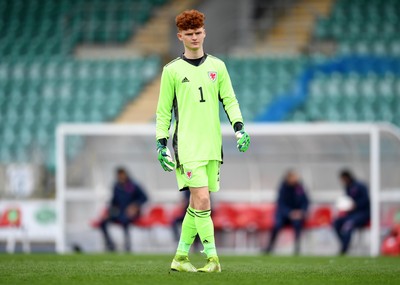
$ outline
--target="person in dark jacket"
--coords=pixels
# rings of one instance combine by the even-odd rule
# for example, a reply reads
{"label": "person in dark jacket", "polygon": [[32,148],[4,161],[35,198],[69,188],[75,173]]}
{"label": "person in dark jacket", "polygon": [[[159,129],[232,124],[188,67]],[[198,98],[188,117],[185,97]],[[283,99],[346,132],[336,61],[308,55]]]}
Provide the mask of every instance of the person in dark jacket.
{"label": "person in dark jacket", "polygon": [[273,249],[279,231],[286,225],[290,225],[294,228],[295,236],[295,253],[298,254],[300,250],[300,237],[304,222],[306,217],[309,204],[309,199],[297,173],[291,170],[286,173],[286,174],[279,190],[277,202],[277,207],[275,215],[275,222],[267,248],[264,251],[269,254]]}
{"label": "person in dark jacket", "polygon": [[352,173],[348,170],[342,170],[340,173],[340,179],[344,187],[345,193],[348,196],[354,201],[353,206],[350,210],[343,213],[333,222],[333,227],[341,243],[340,255],[346,254],[350,244],[352,233],[355,229],[363,227],[369,223],[370,217],[370,203],[368,189],[366,185],[356,180]]}
{"label": "person in dark jacket", "polygon": [[125,169],[119,167],[116,172],[117,180],[113,188],[113,193],[108,210],[108,214],[102,221],[100,225],[104,238],[107,250],[111,251],[115,251],[115,245],[110,236],[107,227],[110,222],[119,224],[122,226],[124,233],[125,250],[130,252],[130,244],[129,225],[139,218],[142,206],[148,199],[146,194],[142,188],[130,178]]}

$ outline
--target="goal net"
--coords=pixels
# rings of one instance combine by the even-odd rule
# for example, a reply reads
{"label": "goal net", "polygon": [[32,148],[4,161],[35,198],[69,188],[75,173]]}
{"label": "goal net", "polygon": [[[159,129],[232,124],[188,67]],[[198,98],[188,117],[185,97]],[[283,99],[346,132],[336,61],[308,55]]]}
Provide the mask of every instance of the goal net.
{"label": "goal net", "polygon": [[[212,197],[213,204],[223,201],[247,203],[274,202],[276,198],[276,189],[280,182],[284,173],[290,168],[298,171],[307,189],[313,205],[324,204],[333,205],[337,197],[342,195],[343,191],[337,176],[339,170],[343,168],[351,169],[359,179],[369,185],[372,210],[372,215],[367,254],[375,255],[379,254],[380,243],[384,234],[387,217],[400,202],[400,134],[398,129],[389,124],[319,124],[254,124],[246,126],[252,140],[248,153],[239,153],[236,148],[236,141],[231,127],[226,125],[222,126],[224,149],[224,163],[221,169],[221,191]],[[158,162],[155,147],[155,125],[79,124],[67,124],[58,126],[56,142],[57,180],[57,199],[60,222],[57,241],[57,252],[70,251],[76,244],[88,251],[96,251],[102,248],[101,237],[98,230],[93,228],[91,222],[99,216],[110,197],[116,167],[123,166],[146,190],[150,199],[150,204],[161,204],[167,207],[179,203],[180,198],[174,174],[164,172]],[[172,250],[175,245],[171,236],[166,230],[156,234],[167,236],[161,243],[160,250]],[[137,251],[146,251],[146,238],[133,238]]]}

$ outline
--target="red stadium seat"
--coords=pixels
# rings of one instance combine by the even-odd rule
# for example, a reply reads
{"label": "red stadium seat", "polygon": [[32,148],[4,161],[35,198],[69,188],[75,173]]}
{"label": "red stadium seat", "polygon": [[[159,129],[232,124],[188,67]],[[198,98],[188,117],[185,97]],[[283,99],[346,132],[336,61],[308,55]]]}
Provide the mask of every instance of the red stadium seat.
{"label": "red stadium seat", "polygon": [[266,203],[258,206],[260,209],[260,215],[258,219],[258,226],[261,231],[273,229],[272,228],[274,224],[275,209],[275,205],[270,203]]}
{"label": "red stadium seat", "polygon": [[213,211],[213,220],[214,226],[216,230],[231,230],[235,228],[236,228],[236,218],[238,214],[237,211],[233,205],[229,203],[222,203],[218,205],[217,205]]}
{"label": "red stadium seat", "polygon": [[306,229],[311,229],[330,226],[332,223],[332,211],[330,207],[328,206],[319,206],[319,207],[312,210],[305,224]]}
{"label": "red stadium seat", "polygon": [[237,230],[253,228],[254,230],[257,226],[257,225],[255,221],[257,215],[251,205],[247,204],[242,204],[234,203],[236,204],[231,204],[231,208],[233,209],[233,213],[236,215],[232,215],[231,221],[232,223],[232,228]]}
{"label": "red stadium seat", "polygon": [[[169,219],[165,210],[162,206],[158,205],[156,206],[151,207],[147,214],[142,215],[139,219],[133,222],[132,225],[145,228],[154,227],[152,226],[160,225],[165,226],[170,224],[170,219]],[[108,213],[108,208],[104,208],[101,213],[101,215],[97,218],[91,221],[90,224],[93,228],[97,228],[99,227],[102,220],[107,217]]]}
{"label": "red stadium seat", "polygon": [[156,205],[158,206],[153,206],[146,215],[142,216],[136,221],[133,224],[137,226],[147,228],[157,226],[169,226],[171,223],[170,219],[168,219],[165,209],[160,205]]}
{"label": "red stadium seat", "polygon": [[224,203],[217,204],[213,211],[213,219],[215,230],[227,233],[234,231],[234,235],[229,237],[225,236],[225,241],[229,241],[236,249],[248,247],[250,242],[257,248],[259,247],[258,243],[259,237],[257,236],[259,232],[271,229],[273,224],[275,207],[273,204],[247,203]]}
{"label": "red stadium seat", "polygon": [[251,205],[241,205],[238,210],[238,214],[236,217],[235,224],[235,228],[238,229],[244,229],[250,231],[254,231],[259,229],[259,220],[262,219],[261,214],[261,210]]}

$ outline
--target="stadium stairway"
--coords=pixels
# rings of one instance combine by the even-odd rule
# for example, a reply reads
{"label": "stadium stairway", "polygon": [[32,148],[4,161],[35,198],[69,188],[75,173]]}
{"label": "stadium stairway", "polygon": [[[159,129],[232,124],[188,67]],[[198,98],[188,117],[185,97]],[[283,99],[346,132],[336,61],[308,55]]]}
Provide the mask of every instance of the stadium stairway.
{"label": "stadium stairway", "polygon": [[[166,57],[169,51],[169,47],[170,27],[169,23],[177,13],[194,6],[197,0],[174,0],[160,8],[160,9],[150,21],[138,31],[137,35],[128,42],[126,46],[137,51],[142,54],[157,54]],[[129,103],[128,103],[119,116],[115,120],[116,123],[143,123],[153,121],[157,103],[160,84],[160,77],[157,77],[144,88],[140,95]]]}
{"label": "stadium stairway", "polygon": [[289,7],[287,12],[276,24],[274,28],[267,34],[265,38],[258,43],[256,47],[256,52],[259,54],[266,54],[270,53],[275,54],[296,54],[302,51],[307,45],[312,34],[315,21],[318,16],[327,15],[331,8],[333,0],[300,0],[290,7]]}
{"label": "stadium stairway", "polygon": [[171,21],[174,17],[176,15],[182,11],[188,9],[196,4],[197,0],[173,0],[159,9],[148,23],[142,28],[138,32],[127,44],[127,48],[138,50],[142,54],[155,54],[166,55],[169,51],[169,41],[171,29]]}

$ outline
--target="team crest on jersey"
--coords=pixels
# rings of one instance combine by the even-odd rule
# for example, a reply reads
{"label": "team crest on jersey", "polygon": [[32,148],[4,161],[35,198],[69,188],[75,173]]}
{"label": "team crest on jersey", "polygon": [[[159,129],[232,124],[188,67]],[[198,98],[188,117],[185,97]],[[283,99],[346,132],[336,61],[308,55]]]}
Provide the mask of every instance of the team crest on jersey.
{"label": "team crest on jersey", "polygon": [[190,180],[192,178],[193,174],[191,170],[187,171],[186,172],[186,177]]}
{"label": "team crest on jersey", "polygon": [[216,81],[217,77],[217,72],[211,71],[209,71],[208,74],[209,77],[213,82]]}

